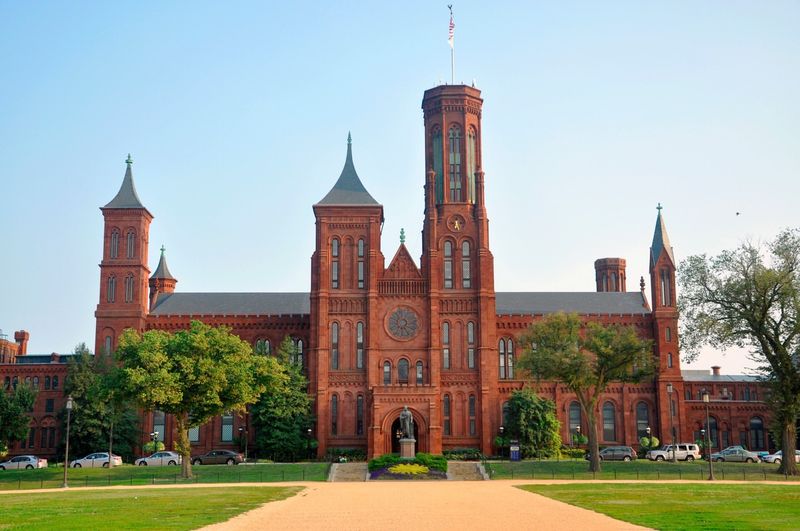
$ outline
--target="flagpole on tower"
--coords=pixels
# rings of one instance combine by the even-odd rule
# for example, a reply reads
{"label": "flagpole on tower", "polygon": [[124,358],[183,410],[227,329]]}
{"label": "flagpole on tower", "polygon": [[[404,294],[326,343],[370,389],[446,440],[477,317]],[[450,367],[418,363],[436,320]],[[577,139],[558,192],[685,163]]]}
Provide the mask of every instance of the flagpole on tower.
{"label": "flagpole on tower", "polygon": [[450,12],[450,17],[448,38],[448,42],[451,48],[451,84],[455,85],[454,80],[454,31],[455,25],[453,15],[452,4],[448,4],[448,8]]}

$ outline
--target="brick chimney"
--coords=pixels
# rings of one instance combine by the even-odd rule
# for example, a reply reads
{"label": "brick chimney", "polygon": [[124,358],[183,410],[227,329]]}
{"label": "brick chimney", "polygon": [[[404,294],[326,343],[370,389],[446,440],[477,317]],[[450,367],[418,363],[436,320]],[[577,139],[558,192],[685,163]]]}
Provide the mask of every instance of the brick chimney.
{"label": "brick chimney", "polygon": [[721,367],[719,366],[713,366],[711,367],[712,371],[712,375],[715,376],[720,376],[720,371]]}
{"label": "brick chimney", "polygon": [[27,351],[27,345],[29,338],[30,334],[25,330],[15,331],[14,338],[18,346],[17,349],[17,356],[26,355]]}

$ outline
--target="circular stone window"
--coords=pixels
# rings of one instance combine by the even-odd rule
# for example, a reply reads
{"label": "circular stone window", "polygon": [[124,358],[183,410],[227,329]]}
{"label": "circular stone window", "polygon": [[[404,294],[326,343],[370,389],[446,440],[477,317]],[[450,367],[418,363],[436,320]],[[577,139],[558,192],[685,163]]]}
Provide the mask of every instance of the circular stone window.
{"label": "circular stone window", "polygon": [[412,338],[417,334],[418,328],[418,319],[416,314],[413,310],[406,308],[398,308],[388,317],[388,331],[396,338],[402,340],[407,340]]}

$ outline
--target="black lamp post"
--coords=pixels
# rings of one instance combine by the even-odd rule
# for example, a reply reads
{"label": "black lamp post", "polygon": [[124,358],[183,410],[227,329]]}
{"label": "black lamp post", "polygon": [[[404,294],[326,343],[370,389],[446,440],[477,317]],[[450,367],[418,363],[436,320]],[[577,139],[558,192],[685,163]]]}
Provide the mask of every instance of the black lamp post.
{"label": "black lamp post", "polygon": [[677,464],[676,451],[676,445],[675,430],[673,416],[673,400],[672,396],[673,392],[673,387],[671,383],[667,383],[666,388],[668,395],[669,404],[670,420],[670,427],[672,447],[672,462]]}
{"label": "black lamp post", "polygon": [[311,458],[310,443],[312,435],[312,429],[308,428],[306,434],[307,432],[307,455],[310,460]]}
{"label": "black lamp post", "polygon": [[73,399],[70,394],[67,398],[66,406],[67,414],[67,421],[66,434],[65,451],[64,470],[62,488],[68,488],[68,483],[67,470],[69,466],[69,436],[71,416],[71,412],[73,408]]}
{"label": "black lamp post", "polygon": [[150,433],[151,441],[153,444],[153,452],[157,452],[158,450],[158,439],[159,433],[158,431],[154,431]]}
{"label": "black lamp post", "polygon": [[645,432],[646,430],[647,444],[647,449],[648,451],[652,449],[651,428],[647,425]]}
{"label": "black lamp post", "polygon": [[713,465],[713,461],[711,455],[711,440],[710,419],[709,408],[710,396],[708,392],[704,392],[702,395],[702,399],[706,406],[706,426],[708,454],[709,471],[709,475],[708,480],[714,480]]}
{"label": "black lamp post", "polygon": [[501,458],[505,457],[504,456],[505,441],[503,437],[504,435],[504,426],[501,425],[499,428],[499,432],[501,440]]}
{"label": "black lamp post", "polygon": [[247,461],[248,449],[248,433],[244,426],[239,426],[238,430],[241,441],[243,438],[244,444],[244,458],[245,462]]}
{"label": "black lamp post", "polygon": [[581,426],[579,425],[577,426],[576,427],[576,441],[579,446],[581,443],[580,437],[581,435]]}

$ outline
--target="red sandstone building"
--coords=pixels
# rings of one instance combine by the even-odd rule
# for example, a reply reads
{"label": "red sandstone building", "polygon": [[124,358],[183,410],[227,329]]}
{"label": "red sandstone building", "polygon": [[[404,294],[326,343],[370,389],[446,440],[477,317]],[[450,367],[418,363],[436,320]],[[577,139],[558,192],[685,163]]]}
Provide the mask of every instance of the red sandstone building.
{"label": "red sandstone building", "polygon": [[[753,449],[766,448],[766,410],[753,379],[680,370],[675,282],[675,260],[660,207],[650,250],[650,295],[648,299],[643,278],[637,291],[628,292],[624,258],[605,258],[595,261],[597,292],[580,293],[495,292],[481,147],[482,96],[477,88],[456,85],[435,87],[424,93],[425,195],[422,253],[418,266],[405,247],[403,235],[387,266],[381,245],[382,205],[368,193],[355,169],[349,138],[344,169],[331,190],[312,208],[316,219],[316,247],[312,255],[310,293],[180,293],[163,253],[152,276],[148,264],[150,212],[143,206],[134,186],[130,159],[119,193],[101,209],[105,220],[99,303],[96,312],[96,352],[111,351],[125,328],[177,330],[196,318],[213,325],[226,325],[261,352],[268,352],[288,336],[293,338],[309,381],[316,421],[312,427],[320,455],[332,448],[365,448],[370,457],[395,450],[399,412],[407,405],[413,414],[418,450],[437,453],[449,448],[474,447],[488,454],[497,452],[492,443],[503,422],[503,408],[512,391],[523,386],[514,369],[519,337],[532,322],[553,311],[576,312],[586,320],[629,325],[654,342],[653,353],[658,362],[658,376],[641,384],[612,384],[598,406],[601,444],[636,444],[648,426],[662,441],[670,441],[670,410],[679,441],[696,440],[706,415],[701,392],[711,393],[711,433],[717,447],[742,443]],[[239,428],[248,429],[246,417],[223,416],[190,433],[197,450],[234,446]],[[574,396],[560,384],[543,383],[537,391],[555,401],[565,442],[585,422]],[[169,448],[174,438],[172,419],[157,412],[146,415],[143,432],[159,431]],[[675,390],[669,397],[667,383]]]}

